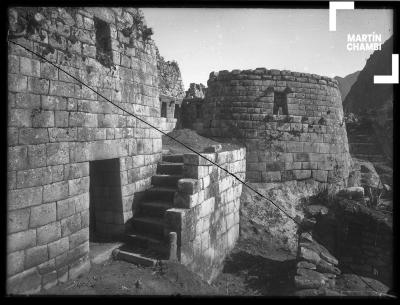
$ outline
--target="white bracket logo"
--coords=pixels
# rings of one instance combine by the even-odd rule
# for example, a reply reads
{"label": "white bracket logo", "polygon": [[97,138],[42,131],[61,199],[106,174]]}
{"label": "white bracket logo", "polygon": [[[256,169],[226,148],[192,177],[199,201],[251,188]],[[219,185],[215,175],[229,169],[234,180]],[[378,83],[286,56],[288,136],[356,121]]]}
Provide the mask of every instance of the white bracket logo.
{"label": "white bracket logo", "polygon": [[329,31],[336,31],[336,10],[341,9],[355,10],[354,9],[354,2],[340,2],[330,1],[329,4]]}
{"label": "white bracket logo", "polygon": [[398,84],[399,82],[399,55],[397,54],[392,54],[392,75],[387,75],[381,76],[383,75],[374,75],[374,84]]}

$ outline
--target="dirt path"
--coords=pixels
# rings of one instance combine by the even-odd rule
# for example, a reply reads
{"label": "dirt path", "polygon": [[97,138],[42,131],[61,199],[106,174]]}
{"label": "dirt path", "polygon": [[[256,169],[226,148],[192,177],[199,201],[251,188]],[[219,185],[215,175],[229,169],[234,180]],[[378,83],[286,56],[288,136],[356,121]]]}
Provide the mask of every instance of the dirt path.
{"label": "dirt path", "polygon": [[227,259],[223,271],[212,285],[202,281],[200,277],[188,270],[181,264],[166,262],[154,268],[142,267],[121,261],[115,261],[111,260],[101,265],[93,265],[90,272],[77,279],[41,292],[45,295],[287,295],[291,293],[290,270],[293,270],[293,257],[283,251],[270,249],[255,242],[247,241],[240,241]]}

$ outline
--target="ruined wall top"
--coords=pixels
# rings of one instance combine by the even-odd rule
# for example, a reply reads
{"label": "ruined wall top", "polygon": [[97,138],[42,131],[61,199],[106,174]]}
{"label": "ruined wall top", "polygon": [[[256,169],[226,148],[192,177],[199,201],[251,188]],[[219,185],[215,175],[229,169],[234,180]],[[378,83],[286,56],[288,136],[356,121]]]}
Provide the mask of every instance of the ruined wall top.
{"label": "ruined wall top", "polygon": [[184,98],[191,99],[195,98],[200,99],[204,99],[207,91],[207,89],[202,83],[198,84],[194,83],[191,83],[189,88],[186,92],[186,97]]}
{"label": "ruined wall top", "polygon": [[179,102],[185,97],[185,93],[180,71],[177,61],[166,61],[159,53],[157,48],[157,66],[159,77],[159,83],[160,95],[165,97],[169,97]]}
{"label": "ruined wall top", "polygon": [[306,73],[289,71],[290,70],[281,70],[261,68],[257,68],[253,70],[240,70],[236,69],[231,71],[226,70],[222,70],[218,72],[212,72],[210,73],[208,82],[229,80],[238,79],[249,79],[253,80],[262,79],[277,79],[289,81],[300,82],[305,83],[305,82],[317,84],[326,85],[337,88],[338,84],[337,80],[326,76],[322,76],[315,74]]}

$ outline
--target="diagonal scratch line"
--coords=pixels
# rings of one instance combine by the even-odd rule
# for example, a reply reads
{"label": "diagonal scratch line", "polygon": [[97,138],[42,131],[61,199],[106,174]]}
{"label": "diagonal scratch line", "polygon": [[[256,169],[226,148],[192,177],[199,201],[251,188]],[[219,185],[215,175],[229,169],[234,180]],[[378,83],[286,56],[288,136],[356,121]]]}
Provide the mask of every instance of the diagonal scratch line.
{"label": "diagonal scratch line", "polygon": [[[18,43],[8,39],[6,40],[24,49],[42,59],[55,67],[77,81],[113,105],[119,109],[125,112],[151,127],[166,136],[180,144],[186,148],[227,173],[261,197],[265,199],[272,204],[277,208],[289,218],[300,228],[303,226],[294,218],[273,201],[265,196],[232,173],[224,168],[218,164],[212,161],[182,142],[173,137],[146,121],[134,114],[121,107],[92,88],[79,79],[72,75],[43,56]],[[380,295],[385,295],[395,297],[395,296],[380,293],[377,291],[366,281],[363,278],[356,274],[362,281],[374,291]],[[353,270],[349,266],[348,268],[355,274]],[[319,242],[317,238],[312,238]]]}

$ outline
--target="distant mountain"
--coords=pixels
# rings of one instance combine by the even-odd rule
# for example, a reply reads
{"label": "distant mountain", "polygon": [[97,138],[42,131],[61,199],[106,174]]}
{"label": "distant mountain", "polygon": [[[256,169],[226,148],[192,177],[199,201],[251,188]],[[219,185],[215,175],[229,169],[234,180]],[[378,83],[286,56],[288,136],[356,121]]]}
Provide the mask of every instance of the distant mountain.
{"label": "distant mountain", "polygon": [[351,88],[343,102],[343,107],[345,112],[362,113],[373,110],[380,110],[383,106],[384,102],[388,101],[393,95],[393,84],[373,84],[374,75],[392,75],[392,69],[393,37],[391,37],[383,44],[381,50],[376,51],[369,57],[363,70],[360,72],[356,81]]}
{"label": "distant mountain", "polygon": [[339,91],[340,91],[342,99],[342,101],[344,101],[348,93],[353,85],[356,81],[360,72],[361,71],[357,71],[353,73],[348,75],[343,78],[338,76],[334,77],[338,82]]}

